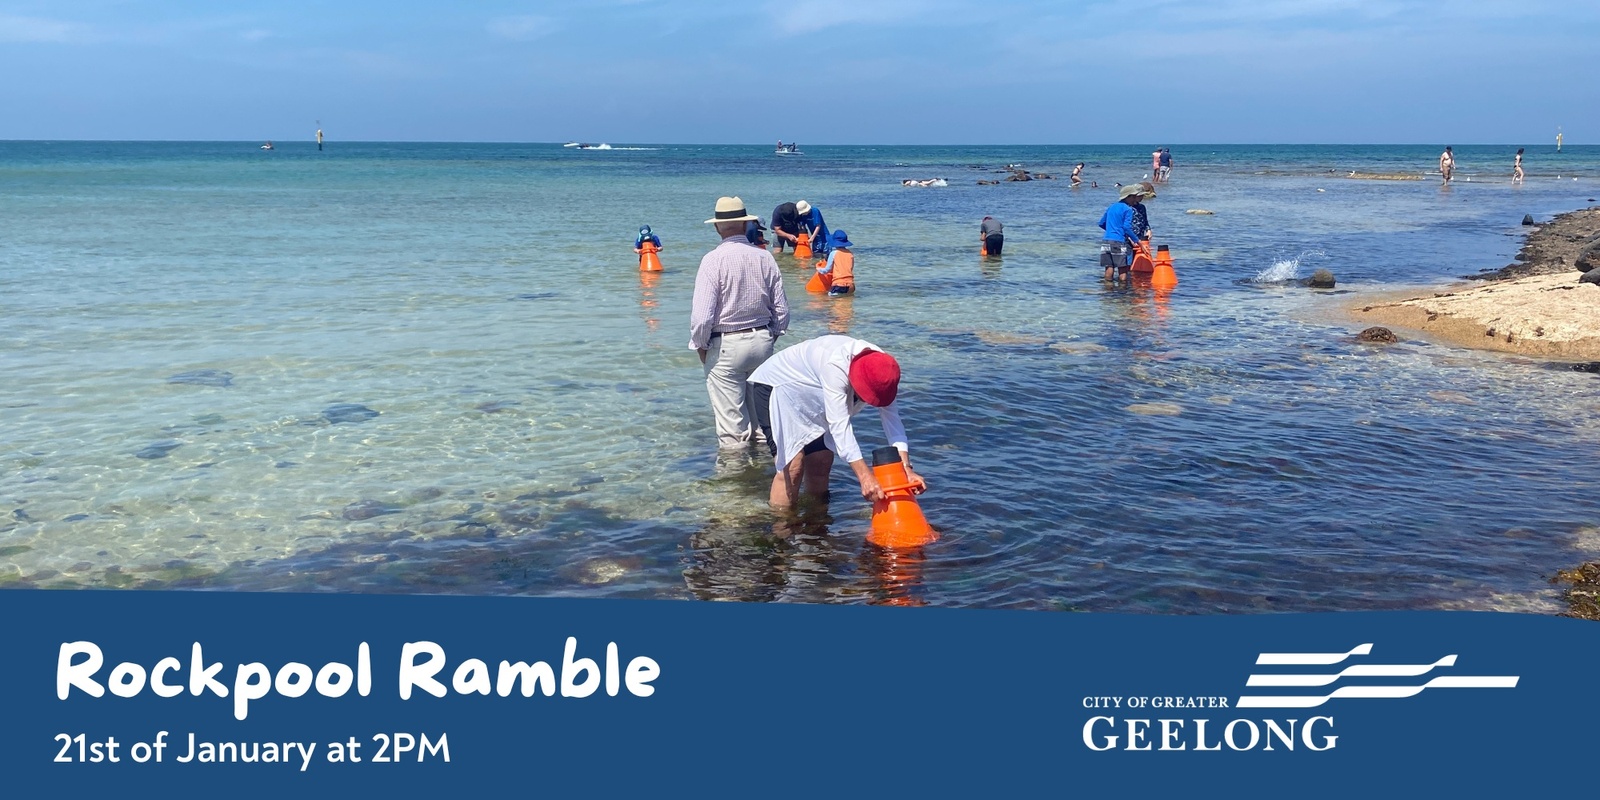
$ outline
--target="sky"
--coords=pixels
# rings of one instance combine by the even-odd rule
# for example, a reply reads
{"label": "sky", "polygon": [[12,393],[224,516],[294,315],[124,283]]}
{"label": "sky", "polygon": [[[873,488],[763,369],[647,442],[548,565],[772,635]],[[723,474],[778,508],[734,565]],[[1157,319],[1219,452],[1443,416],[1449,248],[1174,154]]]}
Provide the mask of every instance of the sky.
{"label": "sky", "polygon": [[1134,0],[1123,2],[932,0],[473,2],[278,0],[263,2],[0,1],[0,139],[225,140],[306,139],[321,125],[331,140],[667,143],[938,144],[1299,143],[1552,143],[1559,126],[1570,144],[1600,142],[1600,1]]}

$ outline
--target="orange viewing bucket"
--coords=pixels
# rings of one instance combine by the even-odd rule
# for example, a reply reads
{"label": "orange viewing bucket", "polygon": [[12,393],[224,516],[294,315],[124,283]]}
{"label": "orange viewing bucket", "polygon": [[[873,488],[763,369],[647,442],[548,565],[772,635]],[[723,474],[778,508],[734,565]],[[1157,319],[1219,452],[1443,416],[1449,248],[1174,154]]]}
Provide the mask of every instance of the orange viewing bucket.
{"label": "orange viewing bucket", "polygon": [[641,246],[641,252],[639,258],[640,270],[646,272],[658,272],[663,270],[657,251],[658,249],[653,242],[646,241]]}
{"label": "orange viewing bucket", "polygon": [[1131,271],[1138,273],[1149,273],[1154,271],[1155,265],[1150,252],[1150,245],[1146,242],[1140,242],[1135,245],[1135,254],[1131,266]]}
{"label": "orange viewing bucket", "polygon": [[[816,272],[806,286],[807,291],[813,293],[824,293],[828,291],[832,284],[831,274]],[[818,261],[815,266],[822,267],[825,262]]]}
{"label": "orange viewing bucket", "polygon": [[938,535],[926,520],[914,496],[911,482],[897,448],[890,446],[874,449],[873,454],[873,473],[885,498],[874,502],[871,526],[867,541],[880,547],[895,549],[922,547],[938,539]]}
{"label": "orange viewing bucket", "polygon": [[1170,288],[1178,286],[1178,281],[1169,251],[1168,246],[1162,245],[1157,248],[1154,261],[1154,266],[1151,278],[1151,285],[1156,288]]}
{"label": "orange viewing bucket", "polygon": [[795,245],[794,252],[795,258],[803,260],[810,259],[813,255],[813,251],[811,246],[809,233],[802,231]]}

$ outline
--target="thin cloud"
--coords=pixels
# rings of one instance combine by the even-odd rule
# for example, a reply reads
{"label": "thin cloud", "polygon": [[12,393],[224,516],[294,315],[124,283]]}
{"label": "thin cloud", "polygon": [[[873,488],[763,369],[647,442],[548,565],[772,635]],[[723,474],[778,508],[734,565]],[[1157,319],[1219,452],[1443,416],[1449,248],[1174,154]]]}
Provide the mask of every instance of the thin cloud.
{"label": "thin cloud", "polygon": [[498,38],[515,41],[528,41],[548,35],[556,30],[559,26],[557,22],[551,18],[535,15],[522,15],[502,17],[491,20],[486,27],[489,33]]}
{"label": "thin cloud", "polygon": [[787,2],[772,2],[765,9],[781,32],[792,35],[807,34],[844,26],[887,26],[906,27],[931,24],[954,24],[958,19],[951,13],[959,10],[959,6],[948,3],[918,2],[914,0],[885,0],[881,2],[862,2],[858,0],[814,0],[805,3]]}
{"label": "thin cloud", "polygon": [[7,15],[0,15],[0,42],[27,42],[72,43],[90,41],[96,38],[91,29],[78,23],[44,18]]}

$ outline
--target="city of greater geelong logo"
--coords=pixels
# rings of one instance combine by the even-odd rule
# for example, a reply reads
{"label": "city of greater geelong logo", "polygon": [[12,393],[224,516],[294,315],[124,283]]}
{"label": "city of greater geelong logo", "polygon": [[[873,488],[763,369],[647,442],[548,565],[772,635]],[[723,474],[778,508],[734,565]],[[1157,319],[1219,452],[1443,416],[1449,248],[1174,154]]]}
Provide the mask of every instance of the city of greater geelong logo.
{"label": "city of greater geelong logo", "polygon": [[[1177,718],[1169,709],[1311,709],[1339,699],[1396,699],[1412,697],[1428,689],[1515,688],[1520,676],[1434,674],[1454,669],[1460,656],[1449,653],[1430,663],[1410,664],[1369,663],[1374,645],[1368,642],[1341,653],[1259,653],[1255,665],[1299,669],[1253,673],[1246,679],[1246,687],[1278,689],[1277,693],[1243,694],[1231,704],[1227,696],[1084,696],[1083,708],[1145,711],[1154,708],[1161,716],[1093,716],[1085,722],[1081,738],[1089,750],[1193,750],[1200,751],[1295,750],[1297,746],[1314,751],[1332,750],[1337,744],[1333,716],[1216,719],[1209,717]],[[1327,688],[1352,679],[1357,681]]]}
{"label": "city of greater geelong logo", "polygon": [[[1520,676],[1437,675],[1420,684],[1388,685],[1343,685],[1326,694],[1298,694],[1246,695],[1238,698],[1236,708],[1314,708],[1334,699],[1357,698],[1404,698],[1414,696],[1427,689],[1444,688],[1515,688]],[[1247,680],[1247,687],[1314,689],[1329,686],[1347,678],[1415,678],[1455,666],[1459,655],[1449,654],[1429,664],[1391,664],[1357,663],[1334,672],[1317,672],[1253,674]],[[1370,655],[1374,645],[1366,642],[1344,653],[1261,653],[1255,663],[1259,666],[1335,667],[1354,657]]]}

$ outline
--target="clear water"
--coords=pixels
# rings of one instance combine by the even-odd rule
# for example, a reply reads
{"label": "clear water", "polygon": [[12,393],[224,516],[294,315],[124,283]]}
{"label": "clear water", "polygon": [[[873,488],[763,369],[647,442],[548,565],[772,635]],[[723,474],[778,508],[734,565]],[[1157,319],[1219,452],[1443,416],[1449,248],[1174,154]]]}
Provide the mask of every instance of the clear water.
{"label": "clear water", "polygon": [[[1171,245],[1182,283],[1169,297],[1100,286],[1095,221],[1116,189],[1148,172],[1149,148],[805,148],[804,158],[773,158],[769,146],[580,151],[555,145],[285,144],[268,154],[247,143],[0,143],[0,533],[0,584],[485,593],[928,604],[1173,613],[1380,608],[1553,609],[1548,577],[1600,548],[1592,459],[1600,438],[1597,376],[1522,359],[1411,342],[1382,349],[1356,345],[1333,313],[1349,288],[1428,284],[1507,263],[1521,242],[1519,221],[1585,206],[1600,189],[1600,148],[1529,148],[1527,185],[1508,184],[1512,147],[1458,147],[1459,183],[1346,180],[1346,172],[1425,171],[1438,159],[1435,147],[1186,147],[1150,210],[1158,239]],[[913,558],[864,547],[867,513],[841,467],[833,507],[786,523],[766,511],[764,465],[717,463],[701,372],[685,341],[694,267],[716,239],[704,223],[716,196],[733,192],[764,216],[780,201],[808,198],[857,243],[859,296],[827,301],[803,292],[804,273],[786,256],[795,340],[839,330],[891,349],[907,368],[902,401],[917,463],[932,485],[921,504],[944,538]],[[1081,159],[1100,188],[1070,189],[1065,180],[976,186],[1007,162],[1063,176]],[[646,222],[664,239],[666,273],[644,283],[629,244]],[[979,261],[977,225],[989,213],[1007,224],[1004,260]],[[1320,267],[1336,273],[1341,290],[1315,293],[1291,282]],[[231,372],[229,386],[168,382],[195,369]],[[323,410],[358,403],[379,415],[333,424]],[[947,177],[949,187],[902,187],[902,179]]]}

